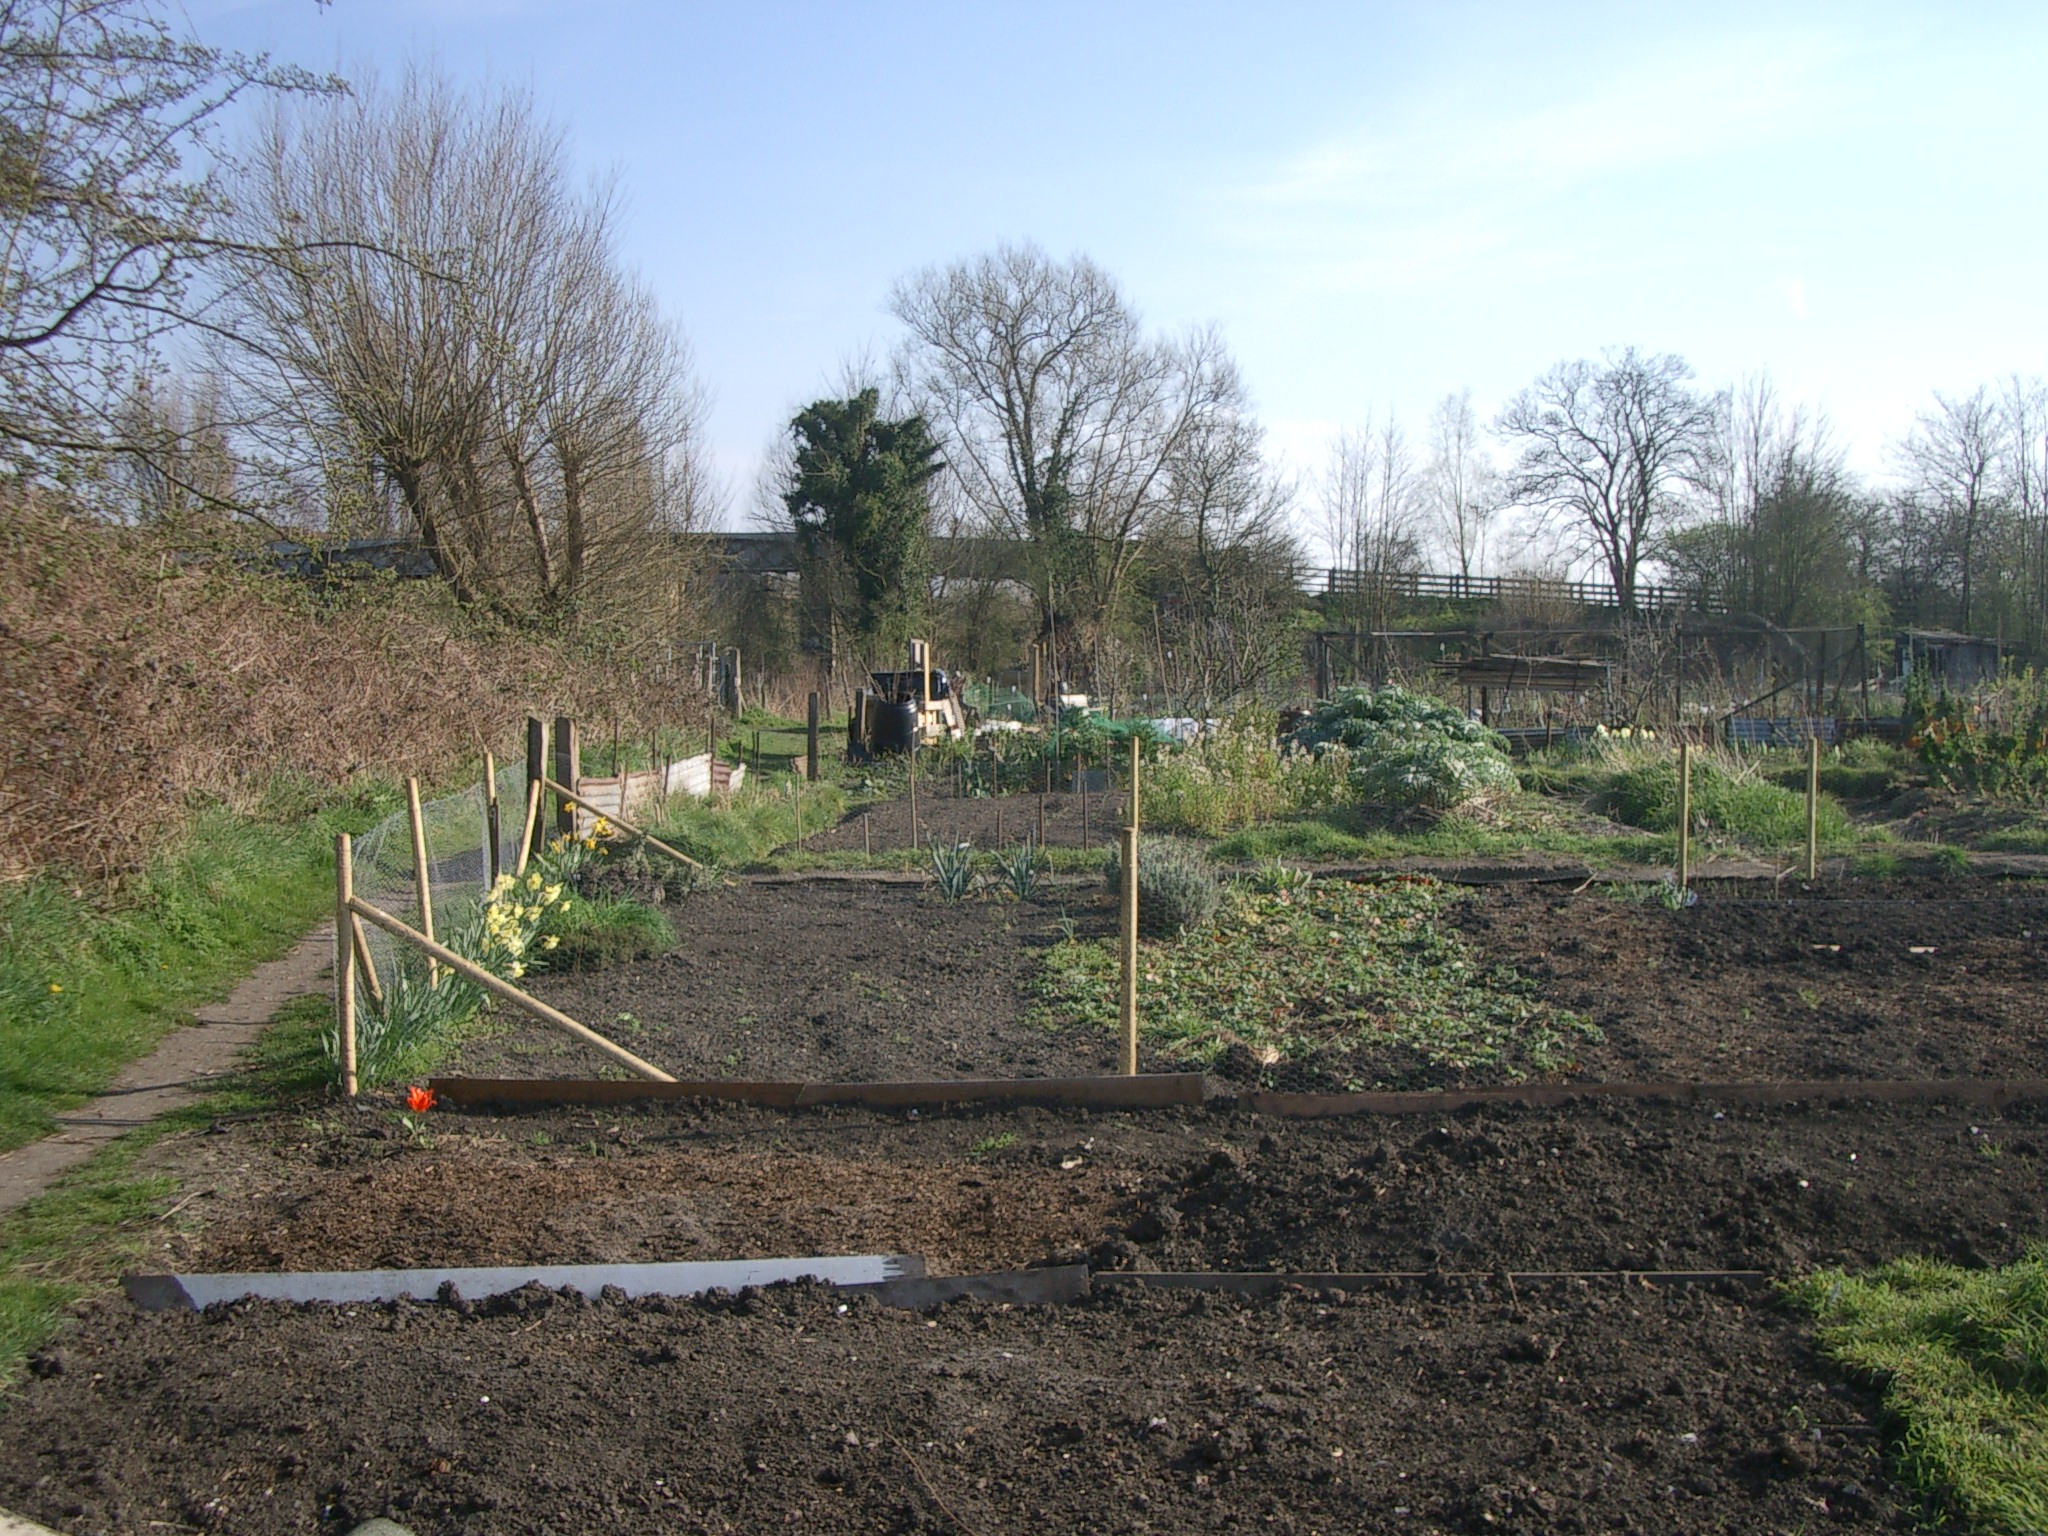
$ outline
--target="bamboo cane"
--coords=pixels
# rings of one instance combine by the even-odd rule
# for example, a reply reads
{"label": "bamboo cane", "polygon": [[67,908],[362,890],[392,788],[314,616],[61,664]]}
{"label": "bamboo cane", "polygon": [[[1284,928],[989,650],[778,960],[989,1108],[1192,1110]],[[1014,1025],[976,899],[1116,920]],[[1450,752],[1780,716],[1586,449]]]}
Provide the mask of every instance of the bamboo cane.
{"label": "bamboo cane", "polygon": [[372,924],[428,953],[429,957],[494,996],[589,1044],[631,1071],[652,1081],[673,1082],[673,1077],[564,1014],[528,994],[379,909],[352,897],[348,908]]}
{"label": "bamboo cane", "polygon": [[340,1050],[343,1092],[352,1101],[358,1094],[353,949],[350,933],[353,900],[351,839],[347,833],[337,834],[335,845],[336,881],[335,972],[336,994],[336,1025]]}
{"label": "bamboo cane", "polygon": [[1820,751],[1818,728],[1809,740],[1809,751],[1806,816],[1806,881],[1811,882],[1817,881],[1819,856],[1818,819]]}
{"label": "bamboo cane", "polygon": [[[407,778],[408,806],[421,928],[430,942],[434,936],[432,901],[421,804],[417,778]],[[428,970],[429,988],[438,986],[438,963],[430,958]]]}
{"label": "bamboo cane", "polygon": [[1127,1075],[1136,1075],[1138,1071],[1137,983],[1139,902],[1138,895],[1138,828],[1134,825],[1122,830],[1121,953],[1121,988],[1120,1003],[1122,1072]]}
{"label": "bamboo cane", "polygon": [[362,973],[361,979],[373,1005],[381,1010],[384,1004],[383,990],[360,918],[351,913],[348,918],[351,935],[351,945],[356,963]]}
{"label": "bamboo cane", "polygon": [[496,790],[496,766],[493,754],[487,749],[484,754],[485,840],[489,880],[494,886],[500,873],[499,842],[500,838],[498,797]]}
{"label": "bamboo cane", "polygon": [[528,787],[528,799],[516,868],[516,874],[524,874],[535,836],[545,777],[532,779]]}
{"label": "bamboo cane", "polygon": [[700,862],[618,815],[603,811],[584,798],[551,779],[543,782],[560,797],[565,805],[573,807],[580,806],[607,821],[630,837],[643,841],[672,858],[693,868],[703,869]]}
{"label": "bamboo cane", "polygon": [[1677,883],[1681,890],[1688,889],[1690,880],[1691,746],[1689,742],[1681,742],[1679,750],[1679,797]]}

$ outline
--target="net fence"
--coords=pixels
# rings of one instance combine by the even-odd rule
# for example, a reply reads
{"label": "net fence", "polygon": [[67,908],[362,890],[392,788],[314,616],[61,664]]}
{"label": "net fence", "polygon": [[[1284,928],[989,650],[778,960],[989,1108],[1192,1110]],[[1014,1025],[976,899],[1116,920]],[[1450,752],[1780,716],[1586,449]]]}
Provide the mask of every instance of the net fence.
{"label": "net fence", "polygon": [[[492,882],[494,849],[483,782],[465,790],[421,803],[425,859],[435,935],[443,943],[475,919]],[[402,809],[353,842],[351,866],[356,897],[417,928],[423,926],[409,812]],[[495,778],[500,820],[495,841],[495,868],[509,873],[517,867],[528,793],[523,763],[499,768]],[[424,963],[420,953],[372,926],[365,926],[371,956],[380,974],[395,975]]]}

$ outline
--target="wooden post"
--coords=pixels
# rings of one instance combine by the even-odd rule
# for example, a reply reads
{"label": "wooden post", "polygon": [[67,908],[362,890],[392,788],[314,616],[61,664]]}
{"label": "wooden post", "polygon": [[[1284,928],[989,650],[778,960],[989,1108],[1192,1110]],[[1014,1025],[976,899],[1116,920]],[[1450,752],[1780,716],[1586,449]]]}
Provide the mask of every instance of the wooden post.
{"label": "wooden post", "polygon": [[873,854],[871,824],[871,813],[864,811],[862,821],[864,855],[871,859]]}
{"label": "wooden post", "polygon": [[1086,753],[1082,753],[1079,759],[1081,831],[1081,846],[1086,847],[1089,841],[1089,822],[1088,769]]}
{"label": "wooden post", "polygon": [[373,1005],[381,1011],[384,1005],[384,995],[381,983],[360,918],[351,913],[350,918],[352,946],[356,963],[362,973],[360,979]]}
{"label": "wooden post", "polygon": [[1820,742],[1816,721],[1816,729],[1810,738],[1807,782],[1806,831],[1806,881],[1811,882],[1817,881],[1819,855],[1818,832],[1818,817]]}
{"label": "wooden post", "polygon": [[344,1095],[351,1100],[358,1096],[354,950],[352,935],[352,855],[350,835],[338,834],[335,841],[336,885],[336,911],[334,964],[337,1033]]}
{"label": "wooden post", "polygon": [[820,694],[815,690],[811,690],[808,698],[806,778],[814,783],[819,780]]}
{"label": "wooden post", "polygon": [[793,780],[790,785],[790,792],[793,804],[795,817],[795,841],[798,849],[802,849],[803,839],[803,823],[801,794]]}
{"label": "wooden post", "polygon": [[[422,811],[417,778],[409,777],[407,781],[408,811],[411,833],[416,884],[422,932],[431,940],[434,936],[432,901]],[[429,987],[438,986],[438,965],[430,956],[428,968]]]}
{"label": "wooden post", "polygon": [[679,862],[701,869],[703,864],[628,820],[621,814],[600,811],[588,801],[552,780],[547,780],[547,784],[571,806],[579,805],[627,836],[644,842]]}
{"label": "wooden post", "polygon": [[919,846],[919,824],[917,786],[917,737],[914,731],[907,760],[911,847],[914,851]]}
{"label": "wooden post", "polygon": [[493,754],[486,749],[484,758],[485,830],[488,875],[491,884],[495,885],[500,874],[500,811],[495,782],[496,766]]}
{"label": "wooden post", "polygon": [[1138,898],[1138,828],[1134,824],[1122,830],[1121,955],[1121,990],[1120,1003],[1122,1071],[1127,1075],[1137,1075],[1138,1069],[1137,989],[1139,903]]}
{"label": "wooden post", "polygon": [[762,752],[762,731],[756,727],[753,731],[752,744],[752,771],[758,780],[761,774]]}
{"label": "wooden post", "polygon": [[1689,848],[1691,803],[1690,769],[1691,765],[1691,744],[1682,740],[1679,747],[1679,808],[1678,831],[1677,880],[1680,890],[1689,889],[1690,869],[1690,852]]}
{"label": "wooden post", "polygon": [[[567,787],[572,795],[577,792],[580,785],[580,751],[577,727],[571,718],[564,716],[555,719],[553,749],[554,769],[552,777],[556,784]],[[570,800],[558,797],[556,827],[558,835],[575,836],[574,808]]]}
{"label": "wooden post", "polygon": [[[546,751],[547,745],[545,725],[539,718],[528,716],[526,723],[526,775],[531,801],[547,771]],[[543,835],[534,816],[529,815],[519,860],[521,869],[530,855],[539,851],[537,839]]]}

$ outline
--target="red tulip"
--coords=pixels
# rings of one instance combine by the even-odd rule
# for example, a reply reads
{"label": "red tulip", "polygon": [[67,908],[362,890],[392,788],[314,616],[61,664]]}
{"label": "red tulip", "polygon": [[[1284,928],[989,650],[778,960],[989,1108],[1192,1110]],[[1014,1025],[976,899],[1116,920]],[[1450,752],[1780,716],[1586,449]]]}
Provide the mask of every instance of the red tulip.
{"label": "red tulip", "polygon": [[433,1109],[437,1103],[437,1097],[431,1089],[413,1086],[408,1089],[407,1102],[409,1111],[416,1114],[423,1114]]}

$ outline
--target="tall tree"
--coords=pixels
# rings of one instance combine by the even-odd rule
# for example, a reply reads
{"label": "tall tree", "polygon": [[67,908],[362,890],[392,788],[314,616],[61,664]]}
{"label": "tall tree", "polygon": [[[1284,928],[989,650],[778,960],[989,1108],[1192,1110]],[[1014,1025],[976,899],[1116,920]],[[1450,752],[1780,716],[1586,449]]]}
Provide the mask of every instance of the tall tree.
{"label": "tall tree", "polygon": [[[232,248],[245,258],[289,256],[300,237],[248,246],[235,242],[225,225],[224,146],[212,130],[222,111],[251,90],[333,93],[340,83],[201,44],[175,30],[154,0],[8,0],[0,6],[0,234],[7,256],[0,268],[0,465],[22,474],[109,449],[148,461],[156,436],[126,436],[137,394],[147,388],[157,341],[177,331],[219,328],[202,273],[209,260]],[[175,478],[175,464],[152,461],[148,472]]]}
{"label": "tall tree", "polygon": [[1381,422],[1338,435],[1318,487],[1322,525],[1337,569],[1330,618],[1350,630],[1369,632],[1387,628],[1398,600],[1399,578],[1420,568],[1423,488],[1412,448],[1392,411]]}
{"label": "tall tree", "polygon": [[1426,492],[1439,531],[1457,561],[1460,575],[1469,580],[1484,556],[1487,539],[1500,508],[1499,474],[1486,454],[1469,387],[1441,399],[1432,414],[1430,424],[1430,456],[1425,470]]}
{"label": "tall tree", "polygon": [[1519,455],[1509,477],[1509,499],[1538,513],[1604,566],[1624,613],[1633,612],[1639,571],[1662,524],[1676,512],[1686,495],[1709,486],[1721,400],[1692,388],[1693,370],[1672,354],[1645,355],[1632,347],[1604,354],[1600,366],[1585,360],[1560,362],[1508,403],[1495,429]]}
{"label": "tall tree", "polygon": [[1968,395],[1951,397],[1935,391],[1933,409],[1919,413],[1914,426],[1894,452],[1904,480],[1902,517],[1918,536],[1913,540],[1931,555],[1939,554],[1951,568],[1955,591],[1954,622],[1967,631],[1973,623],[1982,559],[1989,533],[2004,508],[2003,493],[2012,440],[2002,403],[1989,388],[1981,386]]}
{"label": "tall tree", "polygon": [[1085,670],[1131,582],[1148,519],[1159,504],[1168,460],[1206,418],[1242,408],[1242,383],[1214,332],[1197,332],[1175,343],[1150,338],[1108,274],[1082,256],[1061,264],[1025,244],[916,274],[897,284],[890,307],[909,332],[898,362],[908,391],[940,433],[963,492],[990,531],[1029,541],[1031,583],[1040,612],[1040,633],[1054,640],[1069,676]]}
{"label": "tall tree", "polygon": [[[930,482],[944,467],[924,418],[915,414],[891,420],[880,415],[880,390],[870,387],[847,399],[818,400],[798,413],[790,425],[795,456],[784,504],[805,559],[807,581],[833,618],[833,631],[844,625],[858,649],[870,656],[915,634],[922,623],[929,582]],[[841,576],[849,591],[843,604],[825,595]]]}
{"label": "tall tree", "polygon": [[258,138],[241,190],[252,238],[283,230],[313,234],[320,249],[290,268],[256,267],[235,292],[237,329],[259,341],[261,363],[238,374],[253,437],[284,476],[314,480],[331,528],[346,529],[366,519],[342,497],[362,485],[358,466],[371,465],[458,595],[514,613],[564,615],[601,608],[620,620],[649,621],[648,584],[673,592],[684,545],[671,536],[699,519],[708,493],[695,444],[703,405],[685,342],[618,260],[615,211],[608,190],[575,183],[561,136],[519,91],[466,97],[429,72],[410,70],[393,88],[372,84],[315,112],[275,113]]}

